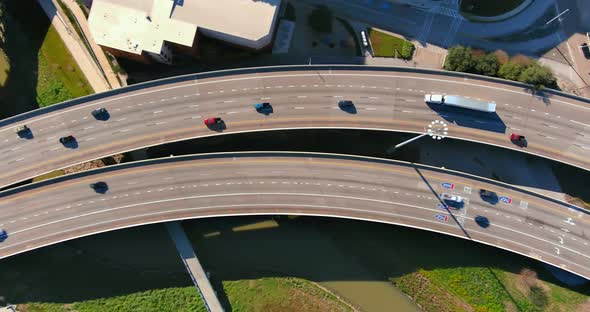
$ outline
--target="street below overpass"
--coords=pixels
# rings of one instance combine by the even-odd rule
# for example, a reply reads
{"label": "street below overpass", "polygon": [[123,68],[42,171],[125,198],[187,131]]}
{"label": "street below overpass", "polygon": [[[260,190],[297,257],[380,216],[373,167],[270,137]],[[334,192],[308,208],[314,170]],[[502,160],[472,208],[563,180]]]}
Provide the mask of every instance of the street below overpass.
{"label": "street below overpass", "polygon": [[[160,83],[131,91],[118,91],[109,96],[58,109],[38,111],[4,122],[0,132],[2,160],[0,164],[0,186],[5,186],[61,168],[121,152],[178,140],[230,133],[279,129],[314,128],[341,128],[417,132],[423,132],[428,124],[435,119],[444,120],[449,126],[449,136],[520,150],[571,164],[586,169],[590,168],[590,108],[587,103],[556,95],[534,96],[527,90],[520,87],[467,77],[461,77],[407,70],[349,69],[316,69],[310,65],[310,70],[287,70],[283,68],[258,72],[251,70],[247,73],[237,71],[202,79],[186,79],[180,82]],[[427,105],[423,99],[425,93],[455,94],[497,103],[497,115]],[[222,117],[225,123],[225,129],[212,130],[205,127],[202,120],[209,117]],[[508,140],[512,132],[527,136],[528,148],[517,147]],[[14,132],[14,127],[25,123],[32,131],[32,139],[19,138]],[[257,102],[271,102],[274,111],[267,115],[256,112],[252,106]],[[95,120],[90,111],[104,106],[110,113],[109,120]],[[352,100],[355,105],[355,113],[345,112],[338,108],[337,100]],[[77,139],[76,148],[66,148],[58,142],[59,137],[72,135]]]}
{"label": "street below overpass", "polygon": [[[396,224],[447,234],[495,246],[546,262],[588,278],[590,274],[589,233],[588,214],[566,204],[507,185],[450,171],[413,164],[361,157],[310,153],[230,153],[168,158],[108,167],[26,186],[0,193],[0,226],[8,232],[8,238],[0,244],[0,259],[44,246],[79,237],[132,226],[174,220],[223,216],[288,214],[339,217]],[[442,208],[437,195],[444,192],[462,196],[467,204],[459,210]],[[479,189],[492,190],[500,196],[500,201],[494,205],[483,200],[479,197]],[[108,190],[104,193],[95,192],[88,184],[99,181],[107,182]],[[483,227],[473,220],[478,215],[488,217],[489,227]]]}

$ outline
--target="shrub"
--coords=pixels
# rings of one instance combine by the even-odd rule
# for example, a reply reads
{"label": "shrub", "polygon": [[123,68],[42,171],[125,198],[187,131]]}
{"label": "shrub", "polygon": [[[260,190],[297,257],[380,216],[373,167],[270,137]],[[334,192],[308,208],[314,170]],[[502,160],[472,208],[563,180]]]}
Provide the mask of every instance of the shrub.
{"label": "shrub", "polygon": [[518,80],[525,83],[531,84],[537,89],[541,89],[545,87],[556,87],[556,80],[552,73],[550,69],[537,63],[533,63],[533,64],[525,68],[519,75]]}
{"label": "shrub", "polygon": [[539,308],[542,309],[548,304],[549,300],[548,296],[542,288],[537,286],[532,286],[530,289],[530,298],[534,305]]}
{"label": "shrub", "polygon": [[497,50],[492,53],[496,56],[496,57],[500,65],[506,64],[509,60],[510,59],[508,54],[505,51],[501,50]]}
{"label": "shrub", "polygon": [[445,61],[444,68],[447,70],[466,72],[473,72],[475,65],[475,61],[472,54],[471,48],[467,47],[460,46],[456,46],[449,49],[449,51]]}
{"label": "shrub", "polygon": [[521,64],[510,62],[510,61],[506,63],[502,65],[501,65],[498,71],[498,77],[510,80],[517,81],[520,74],[523,70],[525,66],[519,65]]}
{"label": "shrub", "polygon": [[521,65],[525,67],[533,64],[533,62],[530,58],[526,56],[521,54],[516,54],[518,55],[513,56],[510,61]]}
{"label": "shrub", "polygon": [[332,33],[332,12],[328,7],[324,5],[320,5],[313,10],[309,17],[308,22],[311,28],[315,31],[322,33]]}
{"label": "shrub", "polygon": [[497,59],[494,54],[491,53],[475,59],[475,71],[476,73],[488,76],[496,76],[498,71],[499,64]]}

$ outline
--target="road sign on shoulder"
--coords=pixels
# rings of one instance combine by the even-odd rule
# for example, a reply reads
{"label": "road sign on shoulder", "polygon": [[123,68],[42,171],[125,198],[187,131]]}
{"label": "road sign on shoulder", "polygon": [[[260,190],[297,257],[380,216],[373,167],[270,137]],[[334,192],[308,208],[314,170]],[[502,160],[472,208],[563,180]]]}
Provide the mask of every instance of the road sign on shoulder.
{"label": "road sign on shoulder", "polygon": [[448,215],[436,214],[435,217],[436,220],[443,222],[447,222],[448,220]]}
{"label": "road sign on shoulder", "polygon": [[441,183],[441,186],[445,188],[452,189],[456,188],[455,187],[455,185],[454,184],[449,182],[444,182],[446,183]]}
{"label": "road sign on shoulder", "polygon": [[509,197],[502,196],[498,198],[500,199],[499,200],[505,203],[510,204],[512,203],[512,199]]}

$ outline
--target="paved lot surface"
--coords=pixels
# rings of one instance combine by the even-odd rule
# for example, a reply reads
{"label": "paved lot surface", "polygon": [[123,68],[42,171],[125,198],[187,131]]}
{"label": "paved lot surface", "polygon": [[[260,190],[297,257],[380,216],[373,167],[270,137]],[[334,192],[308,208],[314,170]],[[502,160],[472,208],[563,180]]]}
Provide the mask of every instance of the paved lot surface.
{"label": "paved lot surface", "polygon": [[[12,194],[3,193],[0,202],[0,226],[7,230],[9,236],[0,246],[0,258],[80,236],[141,224],[199,217],[256,214],[294,214],[336,216],[392,223],[442,232],[464,238],[479,241],[548,262],[590,278],[589,231],[588,214],[569,209],[562,204],[516,190],[435,170],[343,156],[323,156],[307,153],[289,154],[282,153],[240,154],[236,153],[220,157],[202,156],[181,161],[174,160],[155,161],[100,171],[96,174],[87,175],[41,186],[26,186],[23,191]],[[466,203],[464,209],[447,211],[439,206],[438,194],[444,192],[464,196]],[[506,198],[493,206],[479,198],[479,188],[489,189]],[[103,194],[95,192],[88,185],[96,180],[108,183],[108,190]],[[473,222],[476,215],[486,216],[491,224],[486,229]]]}
{"label": "paved lot surface", "polygon": [[[414,73],[367,71],[321,71],[311,70],[238,75],[168,84],[126,93],[44,114],[0,128],[1,153],[4,161],[0,163],[0,185],[4,186],[60,168],[120,152],[177,140],[245,131],[294,128],[336,127],[411,131],[422,132],[433,119],[444,119],[449,125],[449,136],[479,141],[529,152],[571,163],[584,168],[590,168],[590,108],[587,104],[556,96],[548,98],[535,97],[520,88],[477,80]],[[457,94],[497,102],[497,116],[454,109],[442,109],[436,105],[430,107],[422,101],[424,94],[431,92]],[[225,130],[213,131],[204,126],[202,119],[209,117],[222,117],[225,123]],[[512,144],[507,138],[512,131],[528,136],[528,148],[521,148]],[[14,126],[25,122],[32,130],[33,139],[18,138],[14,131]],[[267,100],[272,104],[274,112],[268,115],[257,113],[251,104]],[[356,106],[356,114],[345,113],[336,106],[339,99],[353,100]],[[105,121],[95,120],[90,113],[94,108],[106,107],[111,117]],[[66,148],[58,142],[58,138],[71,134],[77,138],[77,148]]]}

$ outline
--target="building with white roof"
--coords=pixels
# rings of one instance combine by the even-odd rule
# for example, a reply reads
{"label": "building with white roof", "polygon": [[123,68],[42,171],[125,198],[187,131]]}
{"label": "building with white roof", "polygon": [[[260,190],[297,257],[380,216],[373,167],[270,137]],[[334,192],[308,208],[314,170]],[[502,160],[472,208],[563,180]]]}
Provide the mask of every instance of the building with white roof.
{"label": "building with white roof", "polygon": [[166,42],[188,47],[195,47],[197,31],[205,35],[231,44],[253,49],[260,49],[271,44],[272,38],[281,0],[118,0],[93,0],[88,21],[90,30],[97,44],[139,56],[145,53],[164,63],[171,63],[171,51]]}

